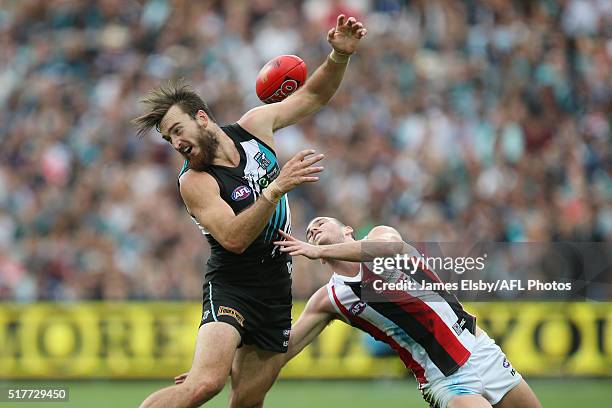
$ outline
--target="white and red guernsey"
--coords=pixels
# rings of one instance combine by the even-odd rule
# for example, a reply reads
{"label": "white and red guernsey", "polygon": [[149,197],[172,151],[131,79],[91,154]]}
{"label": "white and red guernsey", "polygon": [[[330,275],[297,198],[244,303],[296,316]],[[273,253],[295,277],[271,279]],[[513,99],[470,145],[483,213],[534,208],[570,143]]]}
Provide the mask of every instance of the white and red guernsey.
{"label": "white and red guernsey", "polygon": [[[400,295],[376,297],[375,301],[365,302],[362,297],[362,282],[364,264],[361,264],[360,273],[354,277],[347,277],[334,273],[326,287],[331,302],[348,323],[368,333],[376,339],[385,342],[394,349],[406,366],[414,373],[420,388],[427,383],[452,374],[468,360],[475,342],[476,318],[465,311],[456,296],[444,290],[437,291],[429,290],[401,291]],[[437,275],[425,268],[420,267],[409,277],[420,285],[423,281],[441,283]]]}

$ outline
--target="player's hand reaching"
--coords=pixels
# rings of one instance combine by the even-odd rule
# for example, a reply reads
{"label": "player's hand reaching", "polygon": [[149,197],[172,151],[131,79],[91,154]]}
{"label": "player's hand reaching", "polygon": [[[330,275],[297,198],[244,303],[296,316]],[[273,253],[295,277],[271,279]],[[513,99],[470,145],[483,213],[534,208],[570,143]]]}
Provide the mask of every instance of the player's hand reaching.
{"label": "player's hand reaching", "polygon": [[364,26],[362,22],[357,21],[354,17],[347,17],[343,14],[340,14],[337,19],[336,27],[332,28],[328,33],[328,41],[336,52],[346,55],[354,54],[360,40],[367,34],[367,30]]}
{"label": "player's hand reaching", "polygon": [[324,168],[320,166],[312,166],[324,158],[323,154],[313,155],[316,150],[303,150],[295,155],[283,166],[278,177],[275,181],[282,192],[287,193],[299,185],[306,182],[315,182],[319,180],[319,177],[315,175],[321,172]]}
{"label": "player's hand reaching", "polygon": [[279,230],[280,235],[286,240],[284,241],[277,241],[273,244],[280,246],[280,251],[282,252],[289,253],[289,255],[294,256],[302,255],[310,259],[319,259],[321,256],[321,250],[319,246],[309,244],[305,242],[299,240],[281,230]]}

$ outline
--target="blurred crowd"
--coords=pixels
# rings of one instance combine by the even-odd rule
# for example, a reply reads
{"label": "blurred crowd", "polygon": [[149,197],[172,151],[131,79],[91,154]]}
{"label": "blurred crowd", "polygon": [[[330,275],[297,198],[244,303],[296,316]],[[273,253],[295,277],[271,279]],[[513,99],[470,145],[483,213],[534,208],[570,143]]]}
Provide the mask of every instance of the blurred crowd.
{"label": "blurred crowd", "polygon": [[[612,2],[606,0],[338,0],[189,1],[185,0],[4,0],[0,14],[0,299],[22,301],[92,299],[199,299],[208,247],[182,205],[175,182],[182,160],[156,132],[140,140],[129,121],[144,109],[138,102],[147,91],[172,77],[183,77],[205,98],[220,123],[234,122],[249,109],[260,104],[254,92],[255,75],[267,60],[282,53],[302,56],[311,73],[331,50],[324,37],[340,12],[356,16],[368,27],[368,35],[352,60],[340,89],[330,104],[310,119],[276,133],[277,150],[283,161],[302,147],[313,147],[326,154],[324,176],[319,183],[290,193],[295,236],[303,237],[305,224],[315,215],[331,215],[354,227],[359,237],[380,222],[397,227],[408,241],[501,242],[596,241],[612,242],[612,137],[610,131],[612,104]],[[295,259],[294,296],[307,297],[329,278],[318,263]]]}

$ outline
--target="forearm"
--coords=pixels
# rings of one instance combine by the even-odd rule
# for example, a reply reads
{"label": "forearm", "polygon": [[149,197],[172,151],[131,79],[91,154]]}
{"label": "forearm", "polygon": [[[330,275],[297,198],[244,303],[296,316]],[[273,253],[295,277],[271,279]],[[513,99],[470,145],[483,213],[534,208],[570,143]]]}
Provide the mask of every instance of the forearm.
{"label": "forearm", "polygon": [[320,245],[320,258],[325,259],[330,259],[353,262],[366,262],[371,261],[375,258],[380,257],[389,257],[399,253],[403,253],[405,249],[403,242],[373,241],[355,241],[336,244],[324,245]]}
{"label": "forearm", "polygon": [[345,58],[347,62],[333,62],[329,55],[325,61],[313,74],[308,80],[304,86],[303,92],[307,93],[314,97],[320,106],[327,104],[339,87],[342,80],[348,64],[348,59],[341,55],[335,53],[334,58],[338,61],[344,61]]}
{"label": "forearm", "polygon": [[310,316],[300,317],[294,326],[291,331],[290,339],[287,351],[284,356],[284,364],[285,364],[297,355],[317,337],[333,319],[332,314],[326,314],[321,313]]}
{"label": "forearm", "polygon": [[285,355],[285,363],[287,362],[301,351],[316,338],[335,317],[335,312],[328,295],[326,287],[323,286],[310,298],[304,310],[293,326],[291,331],[287,353]]}
{"label": "forearm", "polygon": [[272,196],[272,201],[262,194],[255,202],[252,206],[238,214],[231,222],[226,230],[227,242],[231,242],[230,247],[237,252],[243,252],[261,233],[267,225],[269,220],[276,210],[278,200],[282,197],[282,193],[276,191],[273,193],[268,193],[268,197]]}

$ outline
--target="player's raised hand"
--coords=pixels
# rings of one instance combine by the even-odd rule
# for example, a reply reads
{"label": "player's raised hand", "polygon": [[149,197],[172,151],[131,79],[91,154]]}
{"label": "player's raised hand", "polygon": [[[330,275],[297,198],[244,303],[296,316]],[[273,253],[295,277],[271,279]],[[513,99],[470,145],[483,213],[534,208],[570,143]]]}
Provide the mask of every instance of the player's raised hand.
{"label": "player's raised hand", "polygon": [[308,182],[315,182],[319,180],[319,177],[315,175],[321,172],[324,168],[320,166],[312,166],[324,158],[323,154],[314,155],[315,150],[308,149],[301,151],[292,157],[282,168],[278,177],[275,182],[282,193],[287,193],[300,184]]}
{"label": "player's raised hand", "polygon": [[282,241],[275,241],[274,244],[280,246],[280,251],[287,253],[292,256],[297,256],[299,255],[304,256],[310,259],[319,259],[321,256],[321,252],[320,247],[306,243],[297,239],[281,230],[279,230],[279,234],[286,240]]}
{"label": "player's raised hand", "polygon": [[362,22],[357,21],[354,17],[346,17],[343,13],[338,16],[336,26],[329,31],[327,39],[336,52],[347,55],[354,54],[360,40],[367,34],[367,30],[364,26]]}

